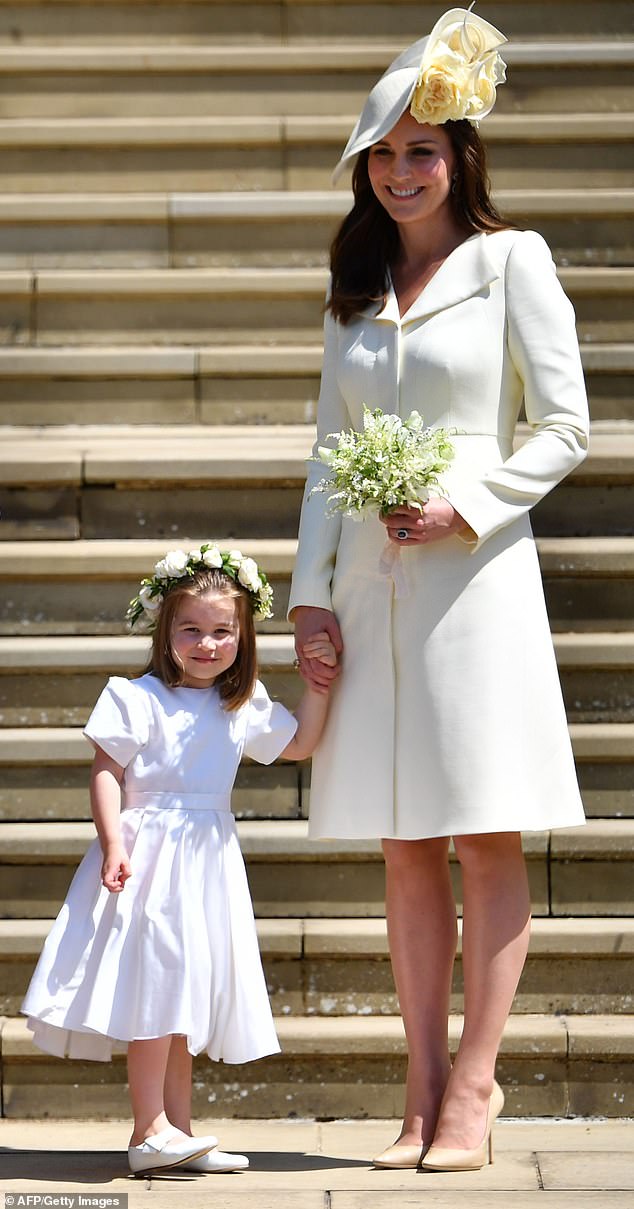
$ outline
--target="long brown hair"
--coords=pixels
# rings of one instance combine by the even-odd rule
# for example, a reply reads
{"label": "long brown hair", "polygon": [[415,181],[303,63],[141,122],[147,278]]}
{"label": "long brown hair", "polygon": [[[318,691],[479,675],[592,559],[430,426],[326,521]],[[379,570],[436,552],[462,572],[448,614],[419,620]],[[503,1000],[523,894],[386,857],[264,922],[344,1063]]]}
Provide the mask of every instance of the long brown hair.
{"label": "long brown hair", "polygon": [[[345,325],[370,305],[385,302],[390,268],[396,259],[399,248],[398,227],[373,193],[368,171],[369,148],[358,155],[352,177],[354,205],[342,223],[331,245],[330,256],[332,287],[327,307],[337,321]],[[491,199],[485,149],[476,129],[468,120],[444,122],[443,127],[450,140],[455,159],[454,180],[449,196],[454,218],[460,228],[469,233],[499,231],[511,226],[499,213]]]}
{"label": "long brown hair", "polygon": [[238,629],[238,648],[235,662],[217,677],[214,683],[226,711],[236,710],[251,698],[257,677],[257,660],[255,627],[249,594],[242,586],[217,568],[196,571],[185,581],[176,585],[168,591],[160,607],[157,624],[152,636],[152,647],[145,673],[152,673],[170,687],[182,686],[185,670],[176,660],[172,647],[172,629],[178,605],[186,597],[203,597],[208,591],[235,598],[236,602]]}

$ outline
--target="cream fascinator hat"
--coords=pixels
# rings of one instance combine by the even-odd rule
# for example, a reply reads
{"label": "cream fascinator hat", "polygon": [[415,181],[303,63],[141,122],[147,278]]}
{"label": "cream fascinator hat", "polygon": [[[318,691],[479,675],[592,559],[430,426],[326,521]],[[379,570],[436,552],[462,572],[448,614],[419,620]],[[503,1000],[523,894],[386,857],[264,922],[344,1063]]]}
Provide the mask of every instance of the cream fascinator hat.
{"label": "cream fascinator hat", "polygon": [[333,183],[337,180],[348,160],[384,137],[392,129],[409,105],[413,117],[421,123],[436,125],[451,120],[467,119],[476,124],[490,113],[495,103],[497,85],[505,81],[505,66],[496,49],[508,40],[496,28],[469,10],[456,8],[448,11],[439,19],[429,35],[418,40],[396,58],[370,92],[360,117],[333,174]]}

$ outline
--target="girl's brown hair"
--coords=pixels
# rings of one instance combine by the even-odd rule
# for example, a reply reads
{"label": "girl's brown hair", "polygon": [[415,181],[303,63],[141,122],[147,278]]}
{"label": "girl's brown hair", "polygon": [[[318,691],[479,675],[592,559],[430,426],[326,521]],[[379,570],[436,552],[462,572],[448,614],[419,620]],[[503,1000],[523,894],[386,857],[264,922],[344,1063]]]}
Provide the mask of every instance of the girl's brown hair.
{"label": "girl's brown hair", "polygon": [[217,677],[214,683],[226,710],[234,711],[251,698],[257,677],[257,659],[255,626],[248,591],[220,570],[214,568],[197,571],[183,583],[179,583],[168,591],[160,608],[156,627],[152,636],[152,648],[149,660],[144,672],[154,674],[171,688],[183,685],[184,669],[175,659],[171,642],[173,624],[179,604],[186,597],[203,597],[208,591],[235,598],[238,624],[238,650],[234,663]]}
{"label": "girl's brown hair", "polygon": [[[352,178],[354,205],[342,223],[331,245],[330,256],[332,287],[327,307],[337,321],[344,325],[372,304],[384,305],[388,287],[390,269],[397,257],[399,249],[398,227],[373,193],[368,171],[369,148],[358,155]],[[485,148],[475,127],[467,120],[447,121],[442,125],[450,140],[455,159],[454,176],[450,198],[454,219],[466,233],[489,232],[508,229],[510,225],[498,212],[490,196],[490,185],[487,172]]]}

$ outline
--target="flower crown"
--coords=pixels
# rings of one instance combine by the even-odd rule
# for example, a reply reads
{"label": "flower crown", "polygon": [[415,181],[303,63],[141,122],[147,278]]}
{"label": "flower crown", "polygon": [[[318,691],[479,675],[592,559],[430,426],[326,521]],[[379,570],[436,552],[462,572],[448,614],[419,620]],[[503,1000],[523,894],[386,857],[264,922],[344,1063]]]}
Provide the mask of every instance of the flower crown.
{"label": "flower crown", "polygon": [[476,124],[490,113],[495,103],[497,85],[504,82],[506,66],[496,49],[507,39],[494,27],[469,10],[452,9],[440,18],[427,40],[410,109],[412,116],[421,123],[435,124],[466,119]]}
{"label": "flower crown", "polygon": [[156,628],[159,610],[167,593],[185,580],[193,578],[196,573],[208,569],[218,569],[247,591],[254,617],[258,619],[266,619],[272,616],[272,606],[273,592],[267,578],[252,558],[245,557],[240,550],[234,549],[222,552],[216,544],[204,543],[199,547],[188,552],[179,549],[168,551],[164,557],[155,564],[153,576],[144,578],[141,582],[139,592],[130,602],[126,614],[129,629],[149,633]]}

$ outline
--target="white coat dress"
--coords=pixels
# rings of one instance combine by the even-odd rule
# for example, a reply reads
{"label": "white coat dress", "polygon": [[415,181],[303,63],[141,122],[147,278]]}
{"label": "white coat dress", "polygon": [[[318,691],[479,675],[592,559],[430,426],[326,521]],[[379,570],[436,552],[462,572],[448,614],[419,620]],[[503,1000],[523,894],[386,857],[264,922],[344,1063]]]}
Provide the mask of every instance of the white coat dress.
{"label": "white coat dress", "polygon": [[[309,834],[315,838],[393,837],[402,839],[562,827],[584,822],[528,510],[584,458],[588,440],[588,411],[572,307],[559,284],[549,249],[537,232],[503,231],[472,236],[454,250],[401,319],[393,290],[381,310],[375,306],[344,327],[327,316],[316,444],[324,444],[329,433],[362,426],[363,405],[405,417],[417,409],[427,424],[456,427],[455,457],[442,482],[449,499],[477,536],[470,543],[457,536],[400,551],[409,593],[397,598],[393,579],[379,570],[386,530],[376,517],[361,522],[327,514],[328,496],[309,493],[326,471],[322,463],[309,462],[289,611],[301,604],[333,609],[341,625],[345,650],[324,736],[313,759]],[[512,441],[523,401],[532,433],[515,453]]]}

